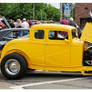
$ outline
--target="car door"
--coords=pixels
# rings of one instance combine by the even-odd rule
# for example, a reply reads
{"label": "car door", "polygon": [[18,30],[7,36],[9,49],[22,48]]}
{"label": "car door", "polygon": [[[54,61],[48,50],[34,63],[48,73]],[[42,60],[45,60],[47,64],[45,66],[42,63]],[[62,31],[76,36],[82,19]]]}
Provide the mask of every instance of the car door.
{"label": "car door", "polygon": [[[34,65],[44,65],[44,60],[45,54],[44,56],[45,51],[44,53],[45,45],[45,31],[42,27],[42,29],[38,28],[40,29],[36,28],[38,29],[33,29],[32,33],[31,31],[31,37],[33,38],[30,38],[30,46],[29,44],[30,48],[29,54],[31,59],[31,64]],[[32,40],[31,41],[31,39],[32,39]]]}
{"label": "car door", "polygon": [[67,31],[63,30],[48,30],[48,39],[47,37],[48,41],[47,39],[46,50],[45,49],[46,53],[46,58],[45,56],[46,61],[44,62],[46,62],[46,66],[50,66],[55,67],[53,66],[57,67],[59,67],[63,66],[61,67],[69,66],[70,62],[70,53],[69,55],[70,51],[70,45],[69,38],[70,40],[69,35],[69,33]]}

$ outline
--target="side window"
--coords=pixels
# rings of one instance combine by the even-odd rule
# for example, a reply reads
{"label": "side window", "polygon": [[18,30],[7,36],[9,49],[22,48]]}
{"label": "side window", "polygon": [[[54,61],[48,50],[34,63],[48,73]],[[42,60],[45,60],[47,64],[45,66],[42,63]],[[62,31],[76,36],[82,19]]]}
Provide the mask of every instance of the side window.
{"label": "side window", "polygon": [[4,36],[8,38],[13,38],[13,32],[9,32],[9,33]]}
{"label": "side window", "polygon": [[1,30],[0,32],[0,36],[4,36],[12,30]]}
{"label": "side window", "polygon": [[64,31],[49,31],[49,39],[54,40],[61,40],[68,39],[68,32]]}
{"label": "side window", "polygon": [[44,39],[44,31],[42,30],[38,30],[36,31],[35,32],[35,38],[38,39]]}
{"label": "side window", "polygon": [[18,38],[19,36],[19,32],[17,31],[11,31],[13,32],[9,32],[5,37],[10,38]]}
{"label": "side window", "polygon": [[13,38],[18,38],[20,33],[17,31],[13,31]]}
{"label": "side window", "polygon": [[24,36],[29,34],[29,31],[27,30],[23,30],[22,33],[23,31],[22,36]]}

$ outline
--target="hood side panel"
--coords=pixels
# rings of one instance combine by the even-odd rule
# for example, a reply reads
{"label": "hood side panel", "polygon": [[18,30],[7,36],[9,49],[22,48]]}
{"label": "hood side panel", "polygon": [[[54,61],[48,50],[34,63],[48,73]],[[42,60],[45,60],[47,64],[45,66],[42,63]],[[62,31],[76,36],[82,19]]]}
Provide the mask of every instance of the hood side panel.
{"label": "hood side panel", "polygon": [[80,39],[84,41],[86,41],[92,43],[92,24],[88,23],[87,23],[84,28],[82,34],[81,38]]}

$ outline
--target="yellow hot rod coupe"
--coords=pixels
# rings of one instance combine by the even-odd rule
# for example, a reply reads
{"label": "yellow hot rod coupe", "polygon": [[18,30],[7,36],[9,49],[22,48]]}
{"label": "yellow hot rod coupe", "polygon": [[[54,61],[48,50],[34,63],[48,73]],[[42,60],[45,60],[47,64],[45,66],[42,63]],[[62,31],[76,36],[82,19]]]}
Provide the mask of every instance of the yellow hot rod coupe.
{"label": "yellow hot rod coupe", "polygon": [[76,28],[66,25],[47,24],[41,24],[32,26],[30,31],[29,38],[24,38],[13,40],[7,43],[3,50],[1,54],[0,60],[1,66],[1,71],[2,73],[5,77],[13,79],[22,77],[26,72],[28,70],[32,70],[30,71],[37,69],[45,70],[58,71],[76,72],[80,72],[84,75],[91,75],[92,67],[92,46],[88,47],[88,43],[91,43],[92,41],[92,24],[87,23],[84,29],[82,34],[81,39],[78,39],[78,33]]}

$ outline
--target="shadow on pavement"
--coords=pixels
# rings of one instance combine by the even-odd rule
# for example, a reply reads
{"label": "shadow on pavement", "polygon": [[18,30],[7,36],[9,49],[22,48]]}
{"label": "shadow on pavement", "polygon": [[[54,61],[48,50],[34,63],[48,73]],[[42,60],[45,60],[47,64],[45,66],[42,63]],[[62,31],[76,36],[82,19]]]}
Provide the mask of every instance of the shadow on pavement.
{"label": "shadow on pavement", "polygon": [[[84,76],[80,73],[69,73],[63,72],[65,73],[60,72],[62,73],[58,72],[60,73],[56,72],[50,72],[46,73],[42,72],[44,73],[37,72],[33,73],[34,72],[28,72],[28,73],[24,75],[25,76],[20,79],[12,80],[14,81],[20,81],[28,79],[27,80],[35,79],[33,80],[38,79],[47,79],[45,78],[50,79],[56,79],[56,80],[60,79],[64,79],[77,78],[83,78],[92,79],[92,76]],[[13,81],[11,80],[6,78],[0,73],[0,81],[6,81],[4,80],[9,81]]]}
{"label": "shadow on pavement", "polygon": [[63,72],[59,73],[61,72],[57,73],[59,72],[52,73],[54,72],[42,73],[30,73],[32,72],[28,73],[24,76],[27,77],[33,77],[37,78],[35,77],[46,78],[44,77],[48,78],[46,77],[53,78],[64,78],[62,77],[66,78],[70,78],[81,77],[86,77],[84,76],[80,73],[61,73]]}

